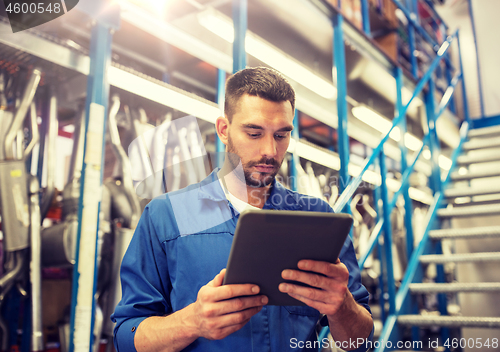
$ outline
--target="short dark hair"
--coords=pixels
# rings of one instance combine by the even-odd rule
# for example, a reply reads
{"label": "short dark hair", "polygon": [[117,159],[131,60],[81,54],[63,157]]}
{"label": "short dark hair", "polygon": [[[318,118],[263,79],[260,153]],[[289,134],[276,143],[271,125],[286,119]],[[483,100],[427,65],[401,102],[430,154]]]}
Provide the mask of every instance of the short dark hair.
{"label": "short dark hair", "polygon": [[263,67],[257,67],[253,68],[247,68],[237,72],[230,77],[226,82],[225,103],[224,109],[230,123],[233,115],[236,112],[239,99],[245,94],[258,97],[275,102],[290,101],[293,112],[295,108],[295,93],[292,87],[286,78],[280,73],[274,69]]}

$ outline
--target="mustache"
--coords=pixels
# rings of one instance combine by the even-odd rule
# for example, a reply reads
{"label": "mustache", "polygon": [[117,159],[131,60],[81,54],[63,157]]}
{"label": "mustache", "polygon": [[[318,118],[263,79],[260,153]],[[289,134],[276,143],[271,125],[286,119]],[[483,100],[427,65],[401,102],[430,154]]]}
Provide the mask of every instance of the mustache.
{"label": "mustache", "polygon": [[272,166],[279,167],[279,164],[277,160],[273,158],[269,159],[265,158],[263,158],[258,161],[252,161],[247,164],[248,167],[251,167],[257,165],[268,165]]}

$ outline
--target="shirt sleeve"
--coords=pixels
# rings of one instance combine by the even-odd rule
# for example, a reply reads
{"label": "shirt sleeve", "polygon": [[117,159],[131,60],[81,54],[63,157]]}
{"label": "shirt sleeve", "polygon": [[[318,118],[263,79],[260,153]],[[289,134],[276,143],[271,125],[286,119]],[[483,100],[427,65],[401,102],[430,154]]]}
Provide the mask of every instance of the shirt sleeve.
{"label": "shirt sleeve", "polygon": [[114,331],[114,343],[117,351],[135,351],[134,340],[135,333],[140,323],[148,317],[168,314],[172,312],[169,296],[170,288],[169,275],[159,273],[168,273],[168,268],[166,254],[163,246],[156,233],[151,214],[152,201],[145,209],[138,224],[133,237],[123,258],[120,273],[122,292],[122,298],[111,317],[112,321],[116,323]]}

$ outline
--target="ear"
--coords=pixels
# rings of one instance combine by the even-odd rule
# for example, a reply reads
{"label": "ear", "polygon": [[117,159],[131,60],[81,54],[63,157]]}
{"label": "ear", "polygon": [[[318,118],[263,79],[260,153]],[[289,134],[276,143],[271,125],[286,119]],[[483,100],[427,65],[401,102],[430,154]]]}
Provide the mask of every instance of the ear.
{"label": "ear", "polygon": [[215,125],[217,134],[220,140],[226,145],[228,144],[228,135],[229,121],[226,117],[222,117],[222,116],[217,118]]}

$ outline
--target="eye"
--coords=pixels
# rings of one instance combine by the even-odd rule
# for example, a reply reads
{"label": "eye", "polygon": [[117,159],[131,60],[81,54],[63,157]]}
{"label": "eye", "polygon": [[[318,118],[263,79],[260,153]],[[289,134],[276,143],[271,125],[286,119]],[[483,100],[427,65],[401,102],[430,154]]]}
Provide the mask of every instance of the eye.
{"label": "eye", "polygon": [[286,138],[287,136],[287,134],[281,135],[282,134],[279,134],[275,135],[275,138],[279,140],[282,140]]}
{"label": "eye", "polygon": [[248,132],[248,136],[252,138],[256,138],[260,136],[260,134],[258,133],[255,134],[249,133]]}

